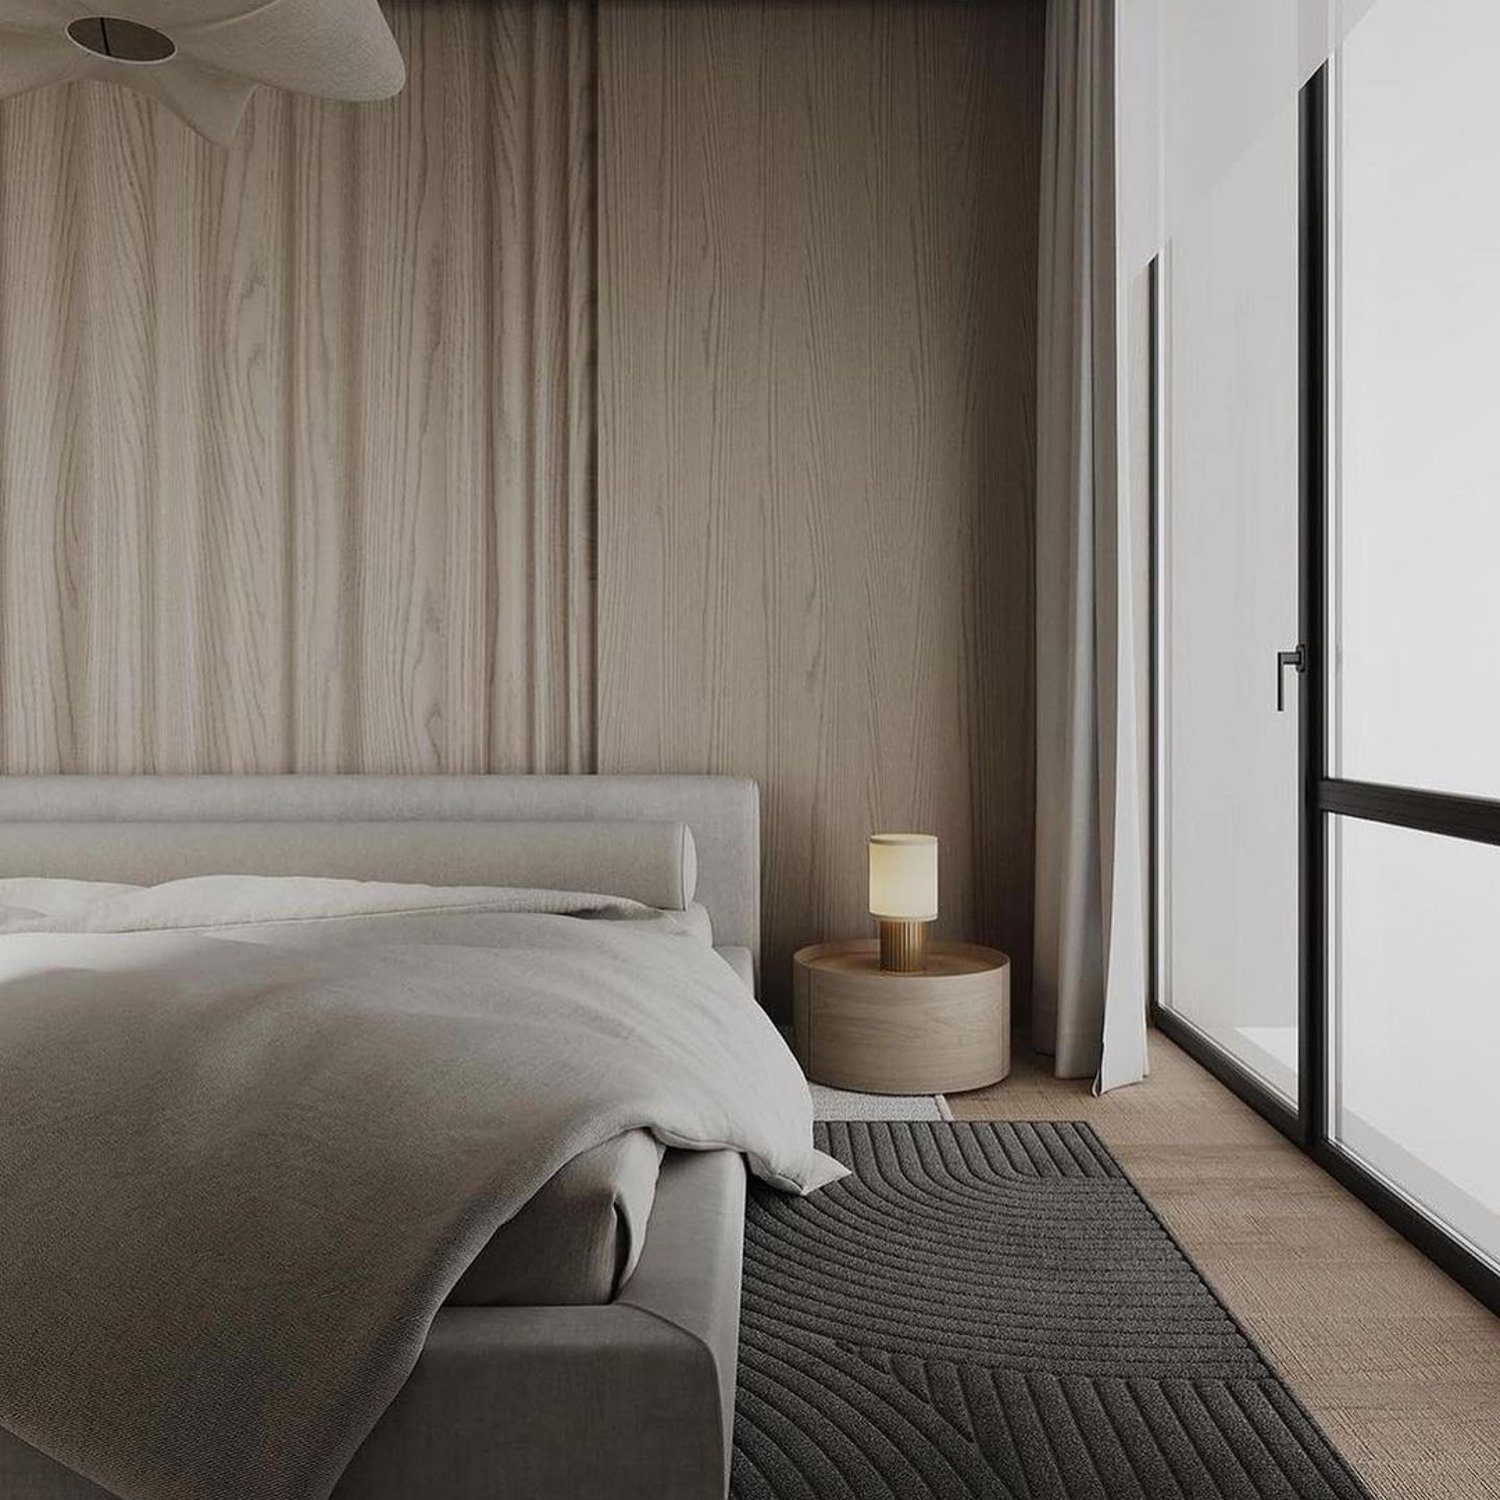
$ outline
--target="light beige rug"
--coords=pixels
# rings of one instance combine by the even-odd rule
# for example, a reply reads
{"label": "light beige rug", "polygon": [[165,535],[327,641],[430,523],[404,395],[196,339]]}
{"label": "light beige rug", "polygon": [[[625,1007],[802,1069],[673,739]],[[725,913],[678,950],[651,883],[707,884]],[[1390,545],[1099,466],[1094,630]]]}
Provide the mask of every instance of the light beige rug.
{"label": "light beige rug", "polygon": [[944,1095],[922,1095],[914,1096],[880,1095],[841,1090],[816,1083],[809,1083],[816,1120],[940,1120],[953,1118]]}

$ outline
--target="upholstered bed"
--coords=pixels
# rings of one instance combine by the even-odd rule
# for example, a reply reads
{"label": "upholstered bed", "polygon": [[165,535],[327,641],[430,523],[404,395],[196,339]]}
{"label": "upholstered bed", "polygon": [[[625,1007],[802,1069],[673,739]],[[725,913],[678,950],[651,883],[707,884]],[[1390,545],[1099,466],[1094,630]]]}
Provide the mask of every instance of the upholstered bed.
{"label": "upholstered bed", "polygon": [[[665,1150],[650,1132],[635,1128],[576,1155],[492,1238],[437,1312],[411,1375],[359,1448],[337,1485],[337,1496],[467,1500],[488,1497],[698,1500],[724,1492],[730,1448],[745,1168],[732,1150]],[[752,987],[759,953],[758,795],[753,783],[713,777],[115,778],[67,777],[0,780],[0,880],[117,882],[139,888],[208,875],[307,877],[444,887],[538,887],[622,896],[711,925],[717,953]],[[109,1493],[0,1426],[0,1494],[38,1500],[98,1500]]]}

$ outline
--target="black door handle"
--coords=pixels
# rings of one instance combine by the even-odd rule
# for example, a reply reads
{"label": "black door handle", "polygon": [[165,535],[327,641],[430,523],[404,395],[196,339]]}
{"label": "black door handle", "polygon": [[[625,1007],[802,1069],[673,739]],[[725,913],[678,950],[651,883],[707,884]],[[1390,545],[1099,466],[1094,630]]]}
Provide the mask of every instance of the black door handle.
{"label": "black door handle", "polygon": [[1277,712],[1284,712],[1284,669],[1290,665],[1300,674],[1306,671],[1306,656],[1304,646],[1300,644],[1293,650],[1285,650],[1277,653],[1276,684]]}

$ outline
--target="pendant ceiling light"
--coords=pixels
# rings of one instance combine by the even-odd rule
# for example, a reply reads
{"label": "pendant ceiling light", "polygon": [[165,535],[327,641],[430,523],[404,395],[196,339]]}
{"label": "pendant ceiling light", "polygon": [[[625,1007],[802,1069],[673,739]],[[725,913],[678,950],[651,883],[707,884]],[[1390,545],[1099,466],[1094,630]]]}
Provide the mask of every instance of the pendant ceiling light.
{"label": "pendant ceiling light", "polygon": [[118,0],[124,14],[90,14],[81,0],[0,0],[0,98],[71,79],[100,79],[126,85],[163,103],[202,135],[223,145],[233,137],[252,91],[261,84],[327,98],[364,102],[397,94],[406,80],[403,59],[376,0]]}

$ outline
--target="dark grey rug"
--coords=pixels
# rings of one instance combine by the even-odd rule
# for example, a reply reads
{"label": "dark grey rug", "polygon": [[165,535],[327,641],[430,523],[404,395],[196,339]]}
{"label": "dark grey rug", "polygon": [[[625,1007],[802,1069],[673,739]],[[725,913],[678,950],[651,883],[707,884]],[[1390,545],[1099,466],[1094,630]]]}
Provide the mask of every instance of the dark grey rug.
{"label": "dark grey rug", "polygon": [[1194,1268],[1091,1129],[1083,1124],[833,1122],[816,1126],[820,1145],[853,1168],[855,1175],[805,1200],[753,1188],[748,1214],[733,1492],[737,1500],[957,1500],[961,1497],[1261,1500],[1369,1500],[1366,1491]]}

